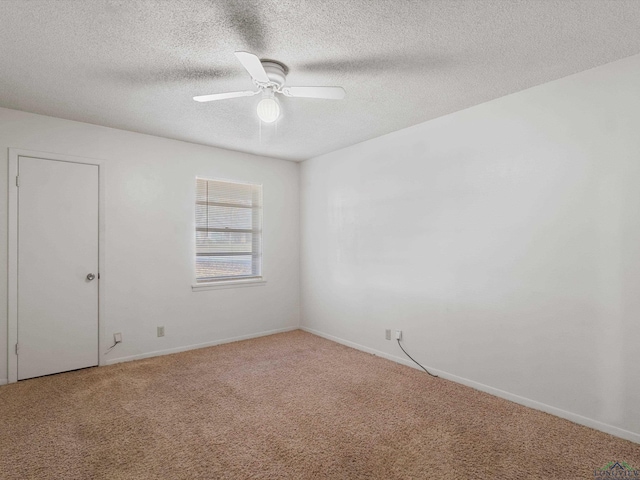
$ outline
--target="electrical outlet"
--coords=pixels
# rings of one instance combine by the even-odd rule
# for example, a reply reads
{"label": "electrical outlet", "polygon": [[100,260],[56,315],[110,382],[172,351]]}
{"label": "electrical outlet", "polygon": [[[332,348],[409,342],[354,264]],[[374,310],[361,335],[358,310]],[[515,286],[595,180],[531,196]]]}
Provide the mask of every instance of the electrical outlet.
{"label": "electrical outlet", "polygon": [[164,326],[158,326],[157,329],[157,337],[164,337],[165,333]]}
{"label": "electrical outlet", "polygon": [[386,341],[387,340],[391,340],[391,329],[386,329],[385,334]]}
{"label": "electrical outlet", "polygon": [[396,338],[397,340],[401,340],[402,338],[402,331],[400,330],[396,330]]}
{"label": "electrical outlet", "polygon": [[114,343],[121,343],[122,341],[122,334],[120,333],[114,333]]}

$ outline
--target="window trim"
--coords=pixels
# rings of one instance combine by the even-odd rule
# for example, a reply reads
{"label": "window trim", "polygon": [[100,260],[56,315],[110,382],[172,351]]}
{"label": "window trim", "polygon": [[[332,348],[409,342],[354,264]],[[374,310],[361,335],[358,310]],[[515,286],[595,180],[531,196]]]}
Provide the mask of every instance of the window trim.
{"label": "window trim", "polygon": [[247,287],[256,286],[264,286],[268,281],[263,277],[251,277],[253,278],[241,279],[217,280],[206,282],[194,283],[191,287],[194,292],[209,290],[229,288]]}

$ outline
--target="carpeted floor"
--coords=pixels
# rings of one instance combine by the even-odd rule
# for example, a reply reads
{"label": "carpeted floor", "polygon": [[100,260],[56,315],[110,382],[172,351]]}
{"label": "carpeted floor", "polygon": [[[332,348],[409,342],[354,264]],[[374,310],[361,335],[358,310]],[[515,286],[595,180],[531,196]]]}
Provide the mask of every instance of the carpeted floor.
{"label": "carpeted floor", "polygon": [[594,479],[594,470],[616,459],[640,468],[640,446],[442,379],[431,378],[423,372],[322,339],[300,330],[266,337],[160,357],[40,378],[0,387],[0,478],[4,480],[23,479],[288,479],[338,479],[361,478],[398,479]]}

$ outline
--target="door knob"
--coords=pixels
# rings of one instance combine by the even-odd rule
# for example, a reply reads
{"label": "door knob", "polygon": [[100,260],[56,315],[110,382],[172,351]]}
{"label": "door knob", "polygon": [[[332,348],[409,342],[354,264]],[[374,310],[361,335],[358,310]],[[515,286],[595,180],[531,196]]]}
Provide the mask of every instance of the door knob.
{"label": "door knob", "polygon": [[88,281],[91,281],[95,279],[95,275],[93,273],[89,273],[86,277]]}

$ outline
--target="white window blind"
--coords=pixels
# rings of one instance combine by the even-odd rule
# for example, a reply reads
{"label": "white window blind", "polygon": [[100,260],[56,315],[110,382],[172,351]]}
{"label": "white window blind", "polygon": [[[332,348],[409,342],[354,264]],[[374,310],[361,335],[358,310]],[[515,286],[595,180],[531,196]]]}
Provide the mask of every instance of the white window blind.
{"label": "white window blind", "polygon": [[202,282],[254,278],[260,278],[262,274],[262,186],[196,178],[196,282]]}

